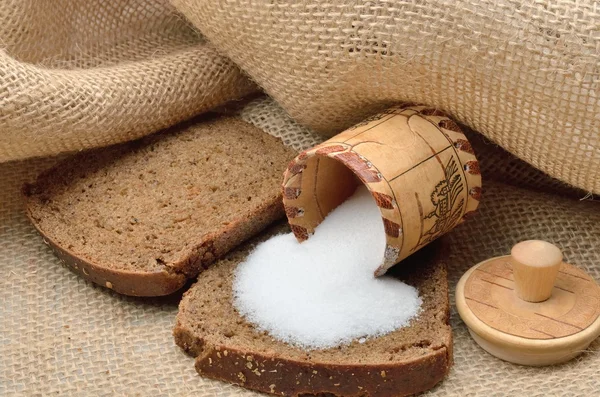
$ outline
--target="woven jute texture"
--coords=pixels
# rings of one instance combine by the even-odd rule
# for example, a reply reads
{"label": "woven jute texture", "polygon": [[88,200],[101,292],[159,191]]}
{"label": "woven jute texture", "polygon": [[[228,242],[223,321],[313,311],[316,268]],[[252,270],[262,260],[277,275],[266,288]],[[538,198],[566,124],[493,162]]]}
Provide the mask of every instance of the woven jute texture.
{"label": "woven jute texture", "polygon": [[590,0],[402,0],[354,1],[345,0],[280,2],[237,0],[222,2],[207,0],[171,0],[174,5],[199,28],[206,37],[250,75],[298,121],[326,134],[333,134],[394,102],[403,101],[425,103],[450,113],[454,118],[487,136],[512,153],[556,178],[589,191],[600,192],[600,118],[599,65],[600,37],[597,26],[600,14],[597,2]]}
{"label": "woven jute texture", "polygon": [[[0,321],[0,396],[38,396],[55,395],[78,396],[253,396],[257,394],[234,386],[201,378],[195,373],[193,360],[175,347],[171,333],[180,295],[159,299],[139,299],[124,297],[80,279],[61,265],[28,222],[22,210],[19,190],[23,182],[32,179],[38,171],[55,163],[55,159],[35,160],[0,164]],[[600,203],[588,200],[566,197],[512,186],[494,181],[493,176],[505,177],[493,171],[502,167],[496,163],[502,158],[527,174],[529,180],[536,180],[535,189],[552,189],[556,183],[487,143],[490,156],[479,157],[487,174],[484,181],[485,194],[478,215],[456,229],[446,237],[452,250],[448,259],[451,291],[462,274],[472,265],[491,256],[505,254],[516,241],[540,237],[558,244],[564,251],[566,260],[586,270],[596,279],[600,281],[600,232]],[[454,366],[445,381],[425,395],[438,396],[596,396],[600,388],[600,341],[595,341],[582,356],[560,367],[530,368],[505,363],[485,353],[470,338],[465,327],[453,308],[451,320],[454,337]],[[237,109],[241,116],[298,149],[317,143],[320,137],[290,120],[282,109],[275,106],[272,100],[258,98]]]}
{"label": "woven jute texture", "polygon": [[230,60],[218,54],[166,0],[1,0],[0,5],[0,162],[102,146],[136,138],[174,124],[227,101],[247,94],[257,89]]}

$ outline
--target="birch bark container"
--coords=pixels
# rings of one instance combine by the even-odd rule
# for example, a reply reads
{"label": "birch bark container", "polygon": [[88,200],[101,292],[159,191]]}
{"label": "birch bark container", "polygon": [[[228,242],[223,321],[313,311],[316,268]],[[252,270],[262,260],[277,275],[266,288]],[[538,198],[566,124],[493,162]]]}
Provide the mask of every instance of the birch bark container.
{"label": "birch bark container", "polygon": [[375,272],[376,276],[382,275],[392,266],[455,227],[476,210],[481,196],[481,177],[478,163],[472,148],[457,124],[437,110],[421,106],[397,106],[374,116],[350,128],[319,145],[301,153],[291,162],[284,174],[283,192],[286,214],[292,230],[298,240],[303,241],[309,238],[328,213],[348,198],[361,183],[367,187],[379,206],[386,234],[386,248],[383,262]]}

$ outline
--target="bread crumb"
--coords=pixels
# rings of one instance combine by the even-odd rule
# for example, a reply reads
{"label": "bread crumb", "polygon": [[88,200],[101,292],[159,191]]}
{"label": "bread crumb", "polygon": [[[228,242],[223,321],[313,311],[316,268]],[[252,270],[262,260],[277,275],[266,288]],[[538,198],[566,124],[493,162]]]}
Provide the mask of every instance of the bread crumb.
{"label": "bread crumb", "polygon": [[112,283],[108,281],[107,280],[105,284],[107,288],[112,289],[113,287]]}
{"label": "bread crumb", "polygon": [[385,378],[386,376],[386,372],[385,371],[381,371],[380,375],[381,375],[382,378]]}
{"label": "bread crumb", "polygon": [[228,356],[228,352],[229,351],[225,350],[224,349],[223,354],[226,358]]}
{"label": "bread crumb", "polygon": [[253,365],[252,366],[252,362],[248,361],[246,364],[246,366],[248,369],[252,369]]}
{"label": "bread crumb", "polygon": [[274,390],[276,386],[275,384],[271,384],[270,386],[269,384],[270,392],[273,393],[274,393]]}
{"label": "bread crumb", "polygon": [[246,378],[244,374],[241,372],[239,372],[237,376],[241,381],[243,383],[247,382],[246,381]]}

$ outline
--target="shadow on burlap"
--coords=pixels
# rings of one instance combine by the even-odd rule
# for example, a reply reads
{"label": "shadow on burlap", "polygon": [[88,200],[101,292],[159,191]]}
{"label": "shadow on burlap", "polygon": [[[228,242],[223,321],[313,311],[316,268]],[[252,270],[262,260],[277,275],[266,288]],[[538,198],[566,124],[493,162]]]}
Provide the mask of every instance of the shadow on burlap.
{"label": "shadow on burlap", "polygon": [[[0,164],[0,269],[3,275],[0,285],[0,395],[33,396],[37,395],[112,396],[248,396],[257,394],[238,387],[202,378],[195,373],[193,360],[175,346],[171,333],[180,295],[165,298],[143,299],[124,297],[80,279],[61,265],[28,222],[22,210],[19,192],[22,183],[53,163],[55,158]],[[600,231],[600,202],[577,199],[579,192],[571,197],[555,195],[493,181],[495,163],[504,153],[479,158],[488,174],[484,181],[485,195],[478,215],[452,232],[447,238],[452,248],[449,260],[451,292],[464,271],[477,262],[495,255],[506,254],[513,243],[523,239],[542,238],[558,244],[564,251],[566,260],[583,268],[600,281]],[[543,368],[528,368],[505,363],[485,353],[471,339],[453,307],[451,321],[454,337],[454,366],[445,381],[426,395],[435,396],[532,396],[564,395],[593,396],[600,390],[600,341],[595,341],[584,355],[562,366]],[[283,140],[296,149],[313,145],[321,138],[295,123],[269,99],[258,98],[245,104],[239,111],[242,117]],[[525,170],[536,175],[536,189],[548,189],[553,182],[530,168]]]}

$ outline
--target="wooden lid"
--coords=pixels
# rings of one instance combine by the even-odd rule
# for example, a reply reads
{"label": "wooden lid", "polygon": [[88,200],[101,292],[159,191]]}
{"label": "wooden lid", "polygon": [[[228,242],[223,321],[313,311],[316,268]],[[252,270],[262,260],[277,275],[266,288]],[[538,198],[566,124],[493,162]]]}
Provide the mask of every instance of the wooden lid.
{"label": "wooden lid", "polygon": [[[562,254],[549,247],[551,251],[547,256],[532,256],[531,252],[515,246],[517,255],[492,258],[473,267],[462,277],[457,286],[456,297],[459,314],[468,327],[473,337],[485,350],[505,360],[528,365],[546,365],[565,361],[575,356],[589,345],[600,333],[600,288],[590,276],[574,266],[562,262]],[[536,283],[540,277],[536,277],[536,267],[545,271],[557,265],[554,285],[550,284],[549,297],[541,302],[523,300],[517,291]],[[523,272],[523,263],[529,266],[525,278],[515,281],[516,271]],[[546,277],[545,273],[540,273],[541,278]],[[538,248],[540,244],[531,245]]]}

